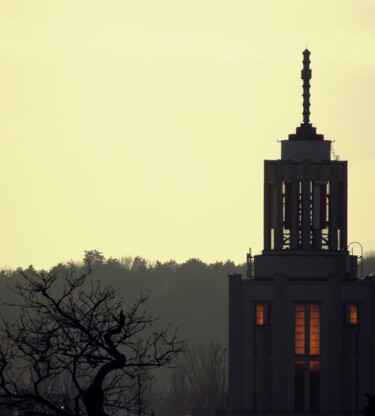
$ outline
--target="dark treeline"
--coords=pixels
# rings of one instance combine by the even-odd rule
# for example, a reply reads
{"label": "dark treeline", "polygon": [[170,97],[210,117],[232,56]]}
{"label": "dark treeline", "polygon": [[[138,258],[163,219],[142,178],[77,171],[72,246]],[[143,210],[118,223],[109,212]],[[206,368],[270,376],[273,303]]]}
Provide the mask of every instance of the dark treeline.
{"label": "dark treeline", "polygon": [[375,251],[370,251],[366,253],[364,257],[363,268],[363,273],[364,277],[366,276],[375,274]]}
{"label": "dark treeline", "polygon": [[[171,322],[180,327],[180,336],[194,346],[208,345],[210,340],[226,345],[227,341],[227,332],[228,296],[227,291],[228,279],[227,275],[232,272],[245,273],[245,265],[239,266],[230,261],[207,264],[197,259],[190,259],[182,263],[172,261],[151,263],[141,257],[116,259],[111,257],[107,258],[100,252],[94,250],[86,252],[83,261],[75,266],[84,268],[89,260],[92,268],[92,277],[101,281],[103,285],[111,286],[118,290],[120,295],[131,303],[138,298],[140,292],[145,293],[149,292],[150,296],[146,306],[148,312],[151,316],[160,318],[162,323]],[[12,295],[5,286],[11,286],[17,280],[18,270],[1,270],[0,275],[1,300]],[[71,264],[58,264],[55,269],[71,268]]]}

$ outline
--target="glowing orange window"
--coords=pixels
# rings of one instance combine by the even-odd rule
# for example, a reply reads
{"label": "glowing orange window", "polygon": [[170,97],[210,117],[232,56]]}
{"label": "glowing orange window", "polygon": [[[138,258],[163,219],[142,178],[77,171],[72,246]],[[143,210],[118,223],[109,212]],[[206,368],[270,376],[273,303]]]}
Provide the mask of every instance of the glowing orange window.
{"label": "glowing orange window", "polygon": [[310,355],[320,355],[320,308],[318,304],[311,304],[310,307],[310,326],[309,324],[310,330],[309,332],[310,336]]}
{"label": "glowing orange window", "polygon": [[354,304],[351,304],[349,308],[349,323],[352,325],[357,325],[358,323],[358,305]]}
{"label": "glowing orange window", "polygon": [[258,325],[262,326],[265,324],[264,313],[264,305],[262,304],[256,304],[256,325]]}
{"label": "glowing orange window", "polygon": [[304,355],[305,353],[305,305],[303,304],[296,304],[295,307],[295,354],[298,355]]}

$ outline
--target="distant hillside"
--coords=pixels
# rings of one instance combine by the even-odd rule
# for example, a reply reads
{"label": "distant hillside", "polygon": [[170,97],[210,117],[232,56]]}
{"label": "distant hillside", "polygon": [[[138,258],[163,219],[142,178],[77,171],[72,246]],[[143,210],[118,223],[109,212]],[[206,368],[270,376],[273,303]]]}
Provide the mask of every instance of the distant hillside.
{"label": "distant hillside", "polygon": [[[90,260],[93,271],[93,278],[98,279],[104,284],[117,288],[123,297],[130,303],[138,297],[139,292],[150,292],[150,298],[145,306],[149,314],[156,317],[160,317],[161,322],[172,322],[180,326],[180,336],[193,345],[206,345],[211,339],[226,345],[227,337],[228,294],[227,290],[228,274],[234,272],[245,273],[244,266],[239,266],[230,261],[207,264],[197,259],[190,259],[183,263],[179,264],[172,260],[164,263],[158,262],[152,264],[140,257],[119,259],[107,258],[100,252],[93,250],[86,253],[85,260],[76,267],[83,267],[84,261]],[[1,271],[0,276],[0,294],[1,300],[8,299],[11,295],[5,286],[11,286],[17,279],[18,271]],[[70,265],[59,264],[54,269],[64,269]]]}

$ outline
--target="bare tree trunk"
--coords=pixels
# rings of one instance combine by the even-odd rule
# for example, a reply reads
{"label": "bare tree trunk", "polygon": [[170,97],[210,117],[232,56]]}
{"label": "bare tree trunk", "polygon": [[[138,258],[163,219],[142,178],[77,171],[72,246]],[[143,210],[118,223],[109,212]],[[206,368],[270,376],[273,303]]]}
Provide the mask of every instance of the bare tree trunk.
{"label": "bare tree trunk", "polygon": [[91,385],[84,393],[82,396],[87,412],[88,416],[109,416],[105,412],[103,408],[103,393],[101,388],[98,388],[93,385]]}

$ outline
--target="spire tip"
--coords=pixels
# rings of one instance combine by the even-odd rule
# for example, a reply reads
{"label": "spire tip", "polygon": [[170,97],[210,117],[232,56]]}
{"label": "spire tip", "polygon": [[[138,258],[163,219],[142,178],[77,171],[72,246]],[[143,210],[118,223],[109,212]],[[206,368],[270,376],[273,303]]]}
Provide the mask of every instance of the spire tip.
{"label": "spire tip", "polygon": [[303,52],[304,59],[303,60],[303,68],[301,72],[301,77],[303,81],[303,124],[310,124],[310,81],[312,73],[310,66],[310,59],[309,59],[311,52],[306,48]]}

